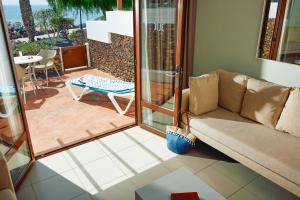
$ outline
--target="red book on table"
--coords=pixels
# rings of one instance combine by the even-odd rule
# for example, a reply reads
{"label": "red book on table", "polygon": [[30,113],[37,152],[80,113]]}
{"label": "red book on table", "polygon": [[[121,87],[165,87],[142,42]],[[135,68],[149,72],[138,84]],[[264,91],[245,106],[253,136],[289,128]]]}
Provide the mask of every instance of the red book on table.
{"label": "red book on table", "polygon": [[188,192],[184,193],[172,193],[171,196],[171,200],[200,200],[199,196],[198,196],[197,192]]}

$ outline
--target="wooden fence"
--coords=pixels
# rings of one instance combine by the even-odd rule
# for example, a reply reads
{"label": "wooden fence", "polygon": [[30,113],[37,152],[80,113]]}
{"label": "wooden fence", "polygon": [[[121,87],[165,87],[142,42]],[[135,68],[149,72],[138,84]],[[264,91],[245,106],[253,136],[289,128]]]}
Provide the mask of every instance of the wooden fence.
{"label": "wooden fence", "polygon": [[90,65],[89,51],[89,47],[88,43],[85,45],[80,45],[68,47],[60,48],[60,53],[62,65],[62,69],[64,73],[67,69],[72,69],[80,67],[89,67]]}

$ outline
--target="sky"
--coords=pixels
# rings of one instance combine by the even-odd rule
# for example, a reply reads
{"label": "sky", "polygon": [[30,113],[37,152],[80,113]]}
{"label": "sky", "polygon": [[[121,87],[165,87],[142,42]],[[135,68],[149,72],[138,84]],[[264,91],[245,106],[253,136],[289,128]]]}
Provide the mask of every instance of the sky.
{"label": "sky", "polygon": [[[19,0],[2,0],[4,6],[5,5],[19,5]],[[47,5],[47,1],[45,0],[30,0],[32,6],[33,5]]]}

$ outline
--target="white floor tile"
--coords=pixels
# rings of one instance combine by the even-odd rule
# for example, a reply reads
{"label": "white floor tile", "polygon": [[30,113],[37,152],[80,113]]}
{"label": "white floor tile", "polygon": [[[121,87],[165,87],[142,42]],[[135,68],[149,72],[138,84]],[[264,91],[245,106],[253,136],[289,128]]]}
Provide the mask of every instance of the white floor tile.
{"label": "white floor tile", "polygon": [[134,185],[138,188],[142,187],[155,180],[161,178],[161,177],[166,175],[170,173],[170,171],[166,169],[162,164],[155,166],[138,174],[131,178],[130,177],[130,181],[134,183]]}
{"label": "white floor tile", "polygon": [[124,134],[129,136],[130,138],[134,138],[134,140],[140,143],[144,142],[150,139],[157,137],[160,137],[152,133],[138,127],[134,127],[129,129],[128,129],[122,132],[124,133]]}
{"label": "white floor tile", "polygon": [[95,192],[92,196],[93,199],[96,200],[134,200],[135,198],[135,193],[136,187],[129,181],[124,181],[105,190],[100,192]]}
{"label": "white floor tile", "polygon": [[162,160],[168,160],[177,156],[178,155],[172,152],[168,149],[166,139],[161,137],[155,137],[141,144],[145,147],[143,148],[145,148],[152,152],[154,155]]}
{"label": "white floor tile", "polygon": [[98,159],[102,157],[106,156],[106,155],[102,149],[97,145],[95,141],[93,141],[70,149],[64,152],[64,155],[69,164],[72,168],[77,167],[80,165],[83,165],[90,162]]}
{"label": "white floor tile", "polygon": [[52,170],[57,173],[61,173],[70,169],[71,169],[69,164],[67,162],[64,156],[63,152],[61,152],[41,159],[36,162],[38,162],[42,164]]}
{"label": "white floor tile", "polygon": [[123,165],[131,171],[138,173],[142,170],[139,169],[141,169],[145,170],[145,167],[160,164],[161,162],[153,153],[141,146],[135,146],[128,148],[123,150],[123,151],[116,153],[115,157],[122,163],[124,163]]}
{"label": "white floor tile", "polygon": [[44,165],[36,161],[32,167],[27,177],[29,180],[30,178],[30,182],[35,183],[46,179],[52,177],[56,175],[58,175],[59,174],[55,172]]}
{"label": "white floor tile", "polygon": [[116,154],[112,154],[108,156],[117,167],[128,177],[131,177],[135,175],[136,173],[134,169],[128,164],[124,161],[123,160],[123,159]]}
{"label": "white floor tile", "polygon": [[98,141],[97,139],[97,143],[101,145],[101,148],[103,148],[105,152],[105,153],[110,154],[115,153],[123,149],[127,148],[131,146],[136,145],[136,142],[129,137],[125,134],[122,132],[120,132],[106,137],[100,138]]}
{"label": "white floor tile", "polygon": [[21,189],[26,187],[31,186],[31,181],[28,175],[23,179],[23,181],[19,187]]}
{"label": "white floor tile", "polygon": [[263,200],[280,200],[284,199],[293,200],[299,200],[299,198],[282,188],[274,183],[263,177],[259,177],[245,187],[245,191],[246,190],[252,193],[253,193],[259,198]]}
{"label": "white floor tile", "polygon": [[89,193],[85,193],[72,199],[73,200],[93,200],[90,194]]}
{"label": "white floor tile", "polygon": [[82,189],[81,182],[73,171],[69,171],[62,174],[58,175],[37,183],[33,184],[33,187],[37,197],[37,199],[42,200],[52,200],[56,199],[63,200],[68,200],[78,196],[83,193],[86,192]]}
{"label": "white floor tile", "polygon": [[26,187],[20,188],[17,192],[17,199],[20,200],[36,200],[36,197],[33,189],[32,186],[28,186]]}
{"label": "white floor tile", "polygon": [[212,165],[212,169],[213,168],[229,178],[241,186],[245,186],[246,185],[259,176],[258,174],[246,167],[239,163],[235,162],[218,161]]}
{"label": "white floor tile", "polygon": [[28,176],[31,182],[34,183],[41,181],[46,179],[64,172],[70,170],[71,168],[67,161],[63,155],[63,153],[59,153],[54,155],[53,155],[37,160],[31,170]]}
{"label": "white floor tile", "polygon": [[145,185],[179,168],[184,167],[188,169],[210,185],[217,191],[231,200],[269,200],[286,199],[293,200],[298,198],[265,178],[259,177],[256,173],[237,163],[233,163],[220,161],[220,155],[215,156],[214,152],[206,148],[196,149],[185,155],[177,155],[168,150],[164,139],[142,129],[135,127],[117,134],[90,143],[72,149],[67,152],[61,153],[38,160],[27,177],[17,193],[18,199],[31,200],[72,200],[134,200],[134,189]]}
{"label": "white floor tile", "polygon": [[114,186],[129,180],[130,179],[126,176],[122,176],[120,177],[119,177],[107,183],[106,182],[103,186],[102,184],[101,188],[104,192],[105,191],[111,188],[111,187],[115,187]]}
{"label": "white floor tile", "polygon": [[86,191],[89,191],[93,189],[100,188],[105,184],[106,184],[120,177],[124,176],[124,174],[108,157],[104,157],[78,168],[75,168],[74,170],[76,174],[82,182]]}
{"label": "white floor tile", "polygon": [[199,177],[209,185],[226,198],[230,196],[242,188],[242,187],[237,184],[230,179],[211,167],[209,167],[205,169],[196,174]]}
{"label": "white floor tile", "polygon": [[202,155],[199,151],[195,149],[184,155],[178,155],[175,157],[165,161],[163,163],[164,166],[171,171],[184,167],[194,173],[195,173],[213,164],[213,163],[217,161],[211,158],[208,158]]}
{"label": "white floor tile", "polygon": [[232,195],[232,196],[229,197],[228,200],[263,200],[261,199],[260,199],[254,194],[244,189],[242,189],[240,190]]}

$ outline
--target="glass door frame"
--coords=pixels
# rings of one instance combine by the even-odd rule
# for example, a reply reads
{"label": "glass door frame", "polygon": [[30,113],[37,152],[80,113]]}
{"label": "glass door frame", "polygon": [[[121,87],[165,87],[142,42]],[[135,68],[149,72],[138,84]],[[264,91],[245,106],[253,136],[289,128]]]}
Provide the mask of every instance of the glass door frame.
{"label": "glass door frame", "polygon": [[11,68],[11,69],[13,76],[13,80],[16,87],[17,93],[16,95],[19,103],[24,126],[24,131],[22,135],[11,147],[4,155],[7,161],[9,161],[22,145],[26,142],[27,142],[31,159],[31,160],[27,167],[24,171],[20,177],[16,182],[15,186],[17,189],[20,185],[20,184],[26,175],[29,171],[35,161],[32,145],[30,137],[28,125],[25,113],[24,102],[23,104],[23,99],[20,95],[20,88],[18,83],[17,85],[15,66],[13,59],[13,52],[9,43],[10,40],[8,34],[8,29],[6,20],[4,16],[4,11],[2,3],[0,3],[0,27],[3,31],[3,32],[5,39],[5,43],[9,57],[9,61]]}
{"label": "glass door frame", "polygon": [[142,122],[142,108],[144,107],[173,117],[173,125],[178,126],[180,122],[180,115],[181,99],[183,80],[183,72],[186,71],[184,64],[184,56],[185,42],[186,24],[186,20],[187,0],[178,0],[177,30],[176,53],[176,68],[179,67],[179,84],[175,84],[175,93],[174,110],[172,110],[158,106],[148,102],[146,102],[142,99],[141,82],[141,25],[141,5],[140,0],[134,0],[133,8],[134,12],[134,23],[135,59],[136,81],[135,79],[136,97],[136,109],[137,125],[145,129],[161,136],[165,135],[163,132],[147,125]]}

